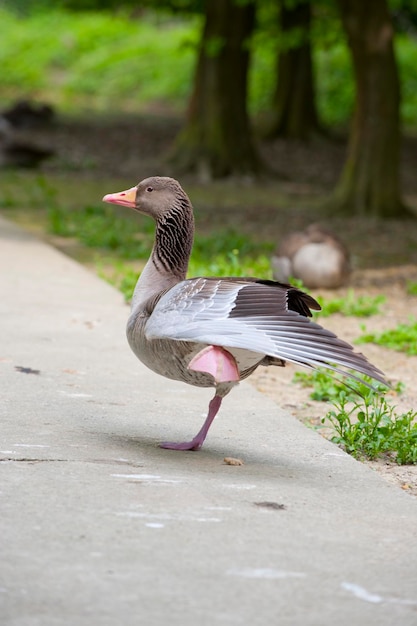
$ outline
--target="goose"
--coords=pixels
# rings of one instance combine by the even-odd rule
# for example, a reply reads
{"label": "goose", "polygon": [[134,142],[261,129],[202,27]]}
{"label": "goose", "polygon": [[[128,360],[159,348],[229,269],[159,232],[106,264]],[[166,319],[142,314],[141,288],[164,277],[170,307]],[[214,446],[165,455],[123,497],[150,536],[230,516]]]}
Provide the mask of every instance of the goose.
{"label": "goose", "polygon": [[320,306],[311,296],[288,284],[254,278],[210,277],[185,278],[193,243],[194,221],[192,204],[179,182],[170,177],[154,176],[146,179],[130,189],[105,195],[102,201],[133,209],[154,219],[156,226],[153,248],[134,290],[127,326],[127,338],[133,352],[148,368],[165,377],[200,387],[214,387],[215,393],[209,404],[207,416],[202,427],[192,440],[184,442],[161,442],[160,447],[176,450],[197,450],[201,448],[224,397],[242,380],[246,378],[260,365],[284,366],[286,361],[312,368],[325,367],[349,377],[356,377],[352,370],[386,384],[383,373],[336,335],[310,320],[312,310],[319,310]]}
{"label": "goose", "polygon": [[0,115],[0,167],[13,167],[36,168],[45,159],[52,157],[55,152],[51,149],[37,145],[23,138],[16,137],[16,133],[13,127],[5,117]]}
{"label": "goose", "polygon": [[302,280],[303,284],[309,288],[337,288],[343,285],[349,277],[350,271],[350,256],[346,247],[336,235],[316,224],[311,224],[303,231],[297,231],[289,234],[281,243],[271,260],[274,279],[281,281],[288,281],[291,276]]}
{"label": "goose", "polygon": [[9,121],[12,126],[16,128],[32,128],[50,124],[54,121],[55,113],[53,107],[48,104],[32,102],[28,100],[19,100],[2,112],[2,116]]}

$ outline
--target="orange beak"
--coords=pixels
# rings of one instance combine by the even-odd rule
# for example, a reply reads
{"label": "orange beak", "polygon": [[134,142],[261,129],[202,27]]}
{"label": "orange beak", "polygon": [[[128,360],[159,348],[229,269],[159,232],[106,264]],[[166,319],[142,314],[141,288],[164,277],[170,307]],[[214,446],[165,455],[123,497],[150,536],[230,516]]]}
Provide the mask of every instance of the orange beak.
{"label": "orange beak", "polygon": [[137,188],[133,187],[124,191],[111,194],[108,194],[103,197],[103,201],[106,202],[126,206],[131,208],[135,208],[136,204],[136,196]]}

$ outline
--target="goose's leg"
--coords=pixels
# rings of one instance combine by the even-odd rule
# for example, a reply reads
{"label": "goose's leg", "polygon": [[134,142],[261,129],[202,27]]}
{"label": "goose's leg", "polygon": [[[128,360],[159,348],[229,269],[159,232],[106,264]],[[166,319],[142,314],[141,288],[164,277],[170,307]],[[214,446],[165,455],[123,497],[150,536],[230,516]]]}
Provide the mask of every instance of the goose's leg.
{"label": "goose's leg", "polygon": [[198,353],[194,357],[187,368],[199,372],[205,372],[211,375],[218,386],[215,397],[210,401],[208,415],[201,429],[191,441],[179,443],[164,442],[159,445],[164,448],[178,450],[192,450],[196,451],[201,448],[210,427],[220,407],[223,398],[240,378],[238,367],[233,355],[222,347],[209,345],[205,347]]}
{"label": "goose's leg", "polygon": [[191,450],[196,451],[200,449],[207,435],[209,429],[220,407],[222,401],[222,397],[216,394],[209,404],[209,409],[207,417],[202,427],[195,437],[191,441],[179,443],[169,442],[162,442],[159,447],[176,450]]}

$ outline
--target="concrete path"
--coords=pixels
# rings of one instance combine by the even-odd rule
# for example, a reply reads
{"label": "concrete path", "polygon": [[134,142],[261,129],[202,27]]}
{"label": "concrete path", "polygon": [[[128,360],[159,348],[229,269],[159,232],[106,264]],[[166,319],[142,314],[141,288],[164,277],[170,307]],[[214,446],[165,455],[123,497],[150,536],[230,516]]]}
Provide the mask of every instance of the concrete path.
{"label": "concrete path", "polygon": [[[158,440],[188,438],[200,428],[211,392],[164,380],[142,367],[128,349],[124,329],[128,311],[120,294],[82,267],[4,220],[0,220],[0,625],[4,626],[201,626],[224,625],[411,626],[417,624],[417,500],[390,485],[243,383],[226,399],[201,453],[183,453],[158,449]],[[224,456],[240,457],[245,465],[232,467],[223,463]]]}

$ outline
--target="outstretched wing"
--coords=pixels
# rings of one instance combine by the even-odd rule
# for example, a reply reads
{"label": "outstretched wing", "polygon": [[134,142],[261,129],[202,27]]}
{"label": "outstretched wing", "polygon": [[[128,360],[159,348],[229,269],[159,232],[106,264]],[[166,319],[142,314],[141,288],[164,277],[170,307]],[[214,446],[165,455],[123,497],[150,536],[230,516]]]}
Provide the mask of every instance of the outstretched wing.
{"label": "outstretched wing", "polygon": [[162,338],[181,341],[190,341],[232,348],[241,348],[310,367],[324,366],[349,376],[343,368],[354,370],[385,383],[384,375],[360,353],[356,353],[349,344],[341,340],[334,334],[308,319],[310,308],[319,308],[314,299],[293,287],[267,281],[236,279],[197,278],[181,282],[162,296],[155,306],[146,326],[146,338],[150,340]]}

